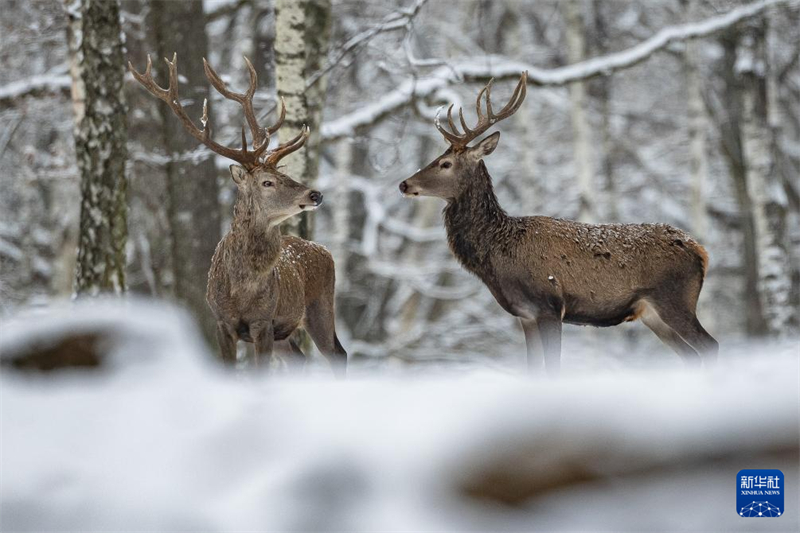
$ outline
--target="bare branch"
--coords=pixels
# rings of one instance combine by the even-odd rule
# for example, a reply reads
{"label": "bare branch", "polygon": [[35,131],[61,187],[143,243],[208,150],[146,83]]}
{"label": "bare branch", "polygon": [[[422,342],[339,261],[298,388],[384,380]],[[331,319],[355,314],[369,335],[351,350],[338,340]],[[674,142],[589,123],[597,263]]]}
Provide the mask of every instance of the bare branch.
{"label": "bare branch", "polygon": [[725,14],[699,22],[683,24],[664,28],[650,38],[626,50],[555,69],[542,69],[526,63],[499,56],[489,56],[480,61],[470,58],[453,61],[449,66],[436,68],[427,79],[412,79],[400,84],[398,88],[386,94],[379,100],[361,107],[355,111],[322,126],[322,137],[328,141],[353,134],[360,127],[377,122],[419,99],[429,98],[449,85],[463,80],[486,83],[492,76],[497,80],[518,78],[520,71],[528,71],[528,83],[537,86],[560,86],[629,68],[641,62],[675,42],[709,36],[748,18],[759,15],[769,7],[784,4],[796,4],[798,0],[764,0],[736,8]]}

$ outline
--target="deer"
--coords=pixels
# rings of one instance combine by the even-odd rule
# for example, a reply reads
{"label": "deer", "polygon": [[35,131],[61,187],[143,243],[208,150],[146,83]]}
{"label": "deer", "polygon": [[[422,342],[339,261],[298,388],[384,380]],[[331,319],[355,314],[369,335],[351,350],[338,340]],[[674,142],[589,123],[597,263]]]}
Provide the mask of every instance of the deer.
{"label": "deer", "polygon": [[149,55],[144,73],[137,72],[129,61],[128,67],[134,78],[152,95],[166,103],[182,123],[188,133],[215,153],[236,162],[228,167],[237,192],[230,229],[217,246],[209,269],[206,300],[217,322],[217,338],[222,360],[230,365],[236,363],[237,341],[251,343],[256,347],[252,366],[274,368],[273,348],[282,348],[292,362],[302,362],[306,357],[290,336],[300,325],[306,331],[322,354],[328,359],[336,375],[342,377],[346,371],[347,354],[336,335],[334,305],[335,271],[333,258],[325,248],[313,242],[281,233],[280,224],[291,217],[321,206],[323,193],[305,186],[283,172],[277,163],[302,147],[311,132],[305,124],[297,136],[270,149],[270,140],[283,124],[286,114],[285,102],[280,98],[280,114],[275,124],[266,128],[259,126],[252,102],[257,86],[257,73],[248,59],[244,58],[251,79],[245,93],[231,91],[204,58],[204,71],[210,83],[223,97],[240,105],[251,134],[252,146],[249,150],[244,125],[241,131],[241,149],[230,148],[212,140],[206,99],[200,129],[182,107],[178,91],[177,53],[170,62],[166,57],[170,85],[164,89],[156,83],[151,73],[152,63]]}
{"label": "deer", "polygon": [[696,306],[708,267],[708,255],[705,249],[685,232],[666,224],[592,224],[544,216],[510,217],[499,203],[484,158],[495,152],[501,132],[495,132],[470,146],[472,142],[500,121],[516,113],[526,96],[527,72],[523,73],[506,105],[496,113],[491,105],[492,80],[479,91],[476,101],[477,125],[468,127],[461,107],[457,115],[463,132],[454,123],[451,104],[447,112],[447,128],[440,123],[438,111],[434,125],[449,145],[444,153],[398,185],[404,197],[435,197],[446,201],[443,214],[449,248],[462,267],[482,280],[503,310],[518,318],[526,339],[527,365],[531,372],[559,373],[561,362],[562,323],[606,327],[640,319],[658,338],[687,362],[696,364],[715,360],[719,344],[703,327],[696,316]]}

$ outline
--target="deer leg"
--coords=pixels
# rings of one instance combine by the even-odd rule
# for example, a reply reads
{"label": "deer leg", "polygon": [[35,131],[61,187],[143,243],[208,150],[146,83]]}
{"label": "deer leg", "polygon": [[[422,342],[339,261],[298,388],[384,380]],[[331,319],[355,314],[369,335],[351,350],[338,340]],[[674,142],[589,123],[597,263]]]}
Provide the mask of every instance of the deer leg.
{"label": "deer leg", "polygon": [[562,330],[562,323],[560,319],[556,317],[544,316],[537,319],[543,348],[545,368],[546,372],[551,375],[557,375],[560,371],[561,342]]}
{"label": "deer leg", "polygon": [[683,359],[688,362],[699,362],[699,354],[669,326],[663,321],[651,306],[647,305],[645,311],[641,314],[641,319],[644,324],[655,333],[660,340],[678,354]]}
{"label": "deer leg", "polygon": [[544,366],[543,347],[538,323],[535,319],[519,318],[520,322],[522,326],[526,341],[527,361],[527,368],[530,373],[539,373]]}
{"label": "deer leg", "polygon": [[274,341],[274,334],[272,320],[267,321],[253,322],[250,325],[250,330],[251,336],[254,340],[255,350],[253,361],[253,367],[258,368],[266,366],[268,370],[272,362],[273,347]]}
{"label": "deer leg", "polygon": [[282,341],[276,341],[274,348],[276,352],[280,353],[287,366],[291,370],[302,370],[303,367],[306,361],[306,356],[292,337],[290,337]]}
{"label": "deer leg", "polygon": [[319,350],[329,361],[336,377],[345,377],[347,362],[347,354],[341,345],[335,331],[333,300],[332,295],[329,297],[323,296],[309,304],[306,311],[304,326],[309,335]]}
{"label": "deer leg", "polygon": [[217,339],[222,359],[225,364],[233,365],[236,361],[236,348],[237,338],[222,324],[218,322],[217,329]]}
{"label": "deer leg", "polygon": [[694,312],[673,304],[653,304],[659,317],[702,357],[705,362],[712,362],[716,359],[720,345],[701,325]]}

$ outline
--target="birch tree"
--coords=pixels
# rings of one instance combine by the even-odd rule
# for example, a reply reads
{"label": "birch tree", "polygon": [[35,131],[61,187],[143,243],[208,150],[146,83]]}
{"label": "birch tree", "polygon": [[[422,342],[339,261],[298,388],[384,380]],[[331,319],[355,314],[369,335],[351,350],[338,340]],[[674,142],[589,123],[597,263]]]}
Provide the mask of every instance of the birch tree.
{"label": "birch tree", "polygon": [[76,293],[94,295],[103,292],[125,292],[125,249],[127,238],[127,215],[125,165],[126,157],[126,119],[123,92],[124,63],[119,4],[117,0],[75,0],[67,5],[72,98],[75,124],[74,131],[78,167],[81,178],[81,212],[75,287]]}
{"label": "birch tree", "polygon": [[747,191],[751,199],[757,247],[758,289],[767,329],[772,334],[782,333],[793,320],[793,311],[790,304],[791,288],[791,273],[786,243],[786,199],[777,170],[775,154],[776,145],[769,121],[770,115],[775,116],[769,109],[770,102],[769,87],[770,66],[767,60],[766,37],[766,20],[750,23],[740,43],[737,59],[736,68],[743,81],[742,149],[746,167]]}
{"label": "birch tree", "polygon": [[[305,145],[286,161],[286,174],[311,187],[315,183],[319,167],[320,129],[322,108],[325,91],[325,77],[321,78],[311,87],[306,87],[309,75],[319,70],[326,55],[330,30],[330,0],[277,0],[275,7],[275,58],[278,96],[285,100],[287,112],[285,124],[279,131],[279,140],[283,142],[297,135],[304,126],[309,126],[311,133]],[[285,227],[289,232],[308,239],[313,236],[313,219],[310,213],[306,212],[288,220]]]}
{"label": "birch tree", "polygon": [[[569,84],[570,102],[571,100],[570,115],[574,138],[574,153],[575,165],[579,190],[579,205],[578,219],[585,222],[592,222],[596,219],[595,205],[594,176],[591,132],[585,109],[586,95],[585,82],[577,81]],[[577,0],[568,0],[564,5],[564,14],[566,22],[566,35],[569,64],[579,63],[585,59],[585,43],[583,22],[581,12],[581,3]]]}

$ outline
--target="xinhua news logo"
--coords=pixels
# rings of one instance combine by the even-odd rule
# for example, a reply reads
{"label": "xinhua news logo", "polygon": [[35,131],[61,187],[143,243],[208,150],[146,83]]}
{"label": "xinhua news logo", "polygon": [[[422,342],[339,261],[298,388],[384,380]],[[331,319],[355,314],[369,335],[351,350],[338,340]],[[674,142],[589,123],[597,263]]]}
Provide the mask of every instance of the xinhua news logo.
{"label": "xinhua news logo", "polygon": [[778,469],[746,469],[738,472],[736,480],[737,494],[736,504],[738,516],[750,518],[780,517],[784,512],[784,474]]}

